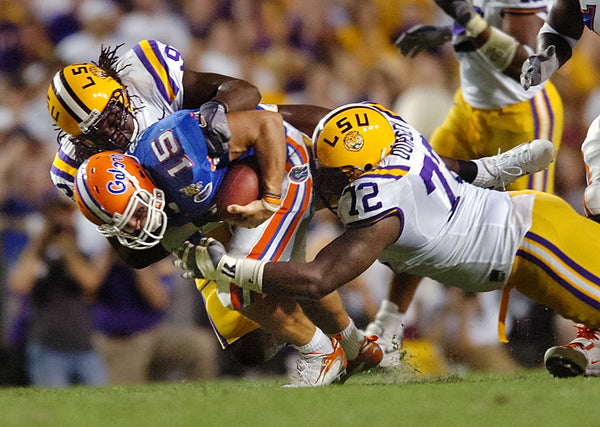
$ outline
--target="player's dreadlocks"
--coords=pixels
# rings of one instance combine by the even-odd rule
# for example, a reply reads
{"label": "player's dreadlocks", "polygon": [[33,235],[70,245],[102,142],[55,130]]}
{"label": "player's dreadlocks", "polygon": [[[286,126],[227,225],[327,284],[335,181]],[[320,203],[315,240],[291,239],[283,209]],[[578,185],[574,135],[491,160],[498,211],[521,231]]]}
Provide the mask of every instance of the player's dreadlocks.
{"label": "player's dreadlocks", "polygon": [[102,46],[98,61],[96,62],[92,61],[92,63],[100,68],[105,71],[108,76],[114,78],[119,84],[123,84],[122,83],[118,74],[131,64],[124,65],[120,68],[116,69],[116,64],[119,58],[116,52],[124,44],[120,44],[113,48],[109,47],[111,46],[106,47]]}

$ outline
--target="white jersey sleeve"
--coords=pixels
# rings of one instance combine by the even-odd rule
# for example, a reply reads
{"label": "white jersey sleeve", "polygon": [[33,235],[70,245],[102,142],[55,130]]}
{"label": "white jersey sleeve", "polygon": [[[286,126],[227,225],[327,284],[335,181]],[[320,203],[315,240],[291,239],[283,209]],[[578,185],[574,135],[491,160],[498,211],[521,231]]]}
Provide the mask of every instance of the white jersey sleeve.
{"label": "white jersey sleeve", "polygon": [[[184,59],[177,49],[155,40],[143,40],[123,55],[118,61],[116,65],[122,83],[126,87],[134,110],[134,114],[139,126],[140,134],[148,127],[159,120],[183,108],[183,81]],[[66,135],[61,141],[50,171],[51,178],[55,186],[61,190],[69,197],[73,197],[74,179],[78,167],[81,163],[76,158],[73,144]]]}

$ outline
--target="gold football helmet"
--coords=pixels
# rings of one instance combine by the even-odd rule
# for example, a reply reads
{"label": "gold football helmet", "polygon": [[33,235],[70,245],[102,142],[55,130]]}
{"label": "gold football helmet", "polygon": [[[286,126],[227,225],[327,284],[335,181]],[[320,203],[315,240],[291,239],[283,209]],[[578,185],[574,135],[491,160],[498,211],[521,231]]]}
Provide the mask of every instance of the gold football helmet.
{"label": "gold football helmet", "polygon": [[394,132],[388,120],[381,112],[367,104],[347,104],[332,111],[319,122],[313,134],[312,141],[313,153],[323,167],[330,168],[359,169],[360,174],[372,168],[389,153],[395,140]]}
{"label": "gold football helmet", "polygon": [[53,120],[59,128],[87,147],[94,147],[96,151],[107,150],[118,150],[123,151],[127,146],[137,135],[137,122],[133,116],[132,111],[125,87],[114,78],[108,75],[104,70],[93,64],[81,63],[67,66],[55,74],[48,89],[47,100],[49,112]]}
{"label": "gold football helmet", "polygon": [[336,213],[338,200],[344,187],[366,171],[370,170],[391,151],[391,147],[395,140],[394,132],[387,118],[378,110],[367,104],[349,104],[337,108],[324,117],[316,127],[312,137],[314,188],[318,197],[324,205]]}

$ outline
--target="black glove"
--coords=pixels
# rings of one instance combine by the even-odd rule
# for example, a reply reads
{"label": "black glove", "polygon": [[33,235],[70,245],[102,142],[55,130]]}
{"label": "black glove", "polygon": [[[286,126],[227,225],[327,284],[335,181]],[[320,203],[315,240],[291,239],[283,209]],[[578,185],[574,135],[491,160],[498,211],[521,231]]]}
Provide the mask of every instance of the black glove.
{"label": "black glove", "polygon": [[472,4],[469,0],[434,0],[437,5],[447,14],[454,19],[457,23],[463,27],[466,27],[466,25],[477,13],[474,8]]}
{"label": "black glove", "polygon": [[200,119],[200,126],[205,137],[209,156],[215,160],[215,165],[219,167],[223,167],[228,163],[229,157],[229,152],[228,143],[231,137],[231,133],[227,121],[225,104],[216,100],[205,102],[199,109]]}
{"label": "black glove", "polygon": [[451,28],[448,26],[442,26],[438,27],[429,25],[417,25],[412,27],[400,35],[395,44],[403,56],[414,57],[424,50],[433,49],[451,40]]}

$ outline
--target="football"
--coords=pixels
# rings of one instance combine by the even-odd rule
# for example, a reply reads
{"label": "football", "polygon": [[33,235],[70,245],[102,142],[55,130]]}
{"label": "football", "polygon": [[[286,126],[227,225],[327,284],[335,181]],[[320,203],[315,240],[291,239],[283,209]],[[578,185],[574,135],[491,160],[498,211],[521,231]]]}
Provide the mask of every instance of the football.
{"label": "football", "polygon": [[222,220],[240,220],[242,215],[227,213],[227,207],[232,204],[245,205],[260,198],[260,183],[258,171],[258,166],[255,157],[249,157],[231,163],[215,195],[214,201],[216,208],[216,214]]}

